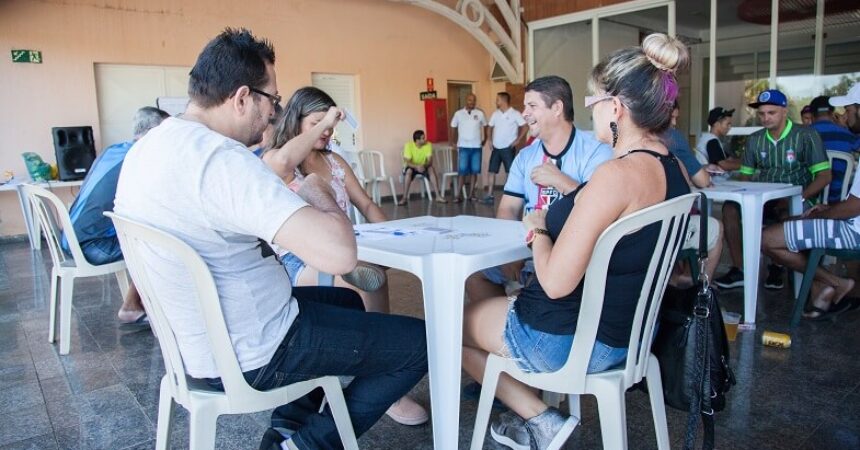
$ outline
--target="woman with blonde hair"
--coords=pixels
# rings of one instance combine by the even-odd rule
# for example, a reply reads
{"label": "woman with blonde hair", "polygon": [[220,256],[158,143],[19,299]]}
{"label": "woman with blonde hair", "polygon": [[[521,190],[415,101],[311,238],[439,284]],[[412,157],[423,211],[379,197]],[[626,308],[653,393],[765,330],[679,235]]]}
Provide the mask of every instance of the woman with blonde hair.
{"label": "woman with blonde hair", "polygon": [[[652,34],[645,38],[641,46],[618,50],[599,63],[592,71],[588,85],[593,95],[586,98],[585,106],[592,109],[594,132],[599,140],[612,145],[614,157],[597,168],[591,179],[552,204],[548,210],[537,210],[522,219],[533,251],[536,279],[528,283],[515,298],[498,297],[470,304],[465,312],[463,361],[464,369],[476,380],[482,379],[489,352],[514,359],[522,370],[529,372],[552,372],[561,368],[568,358],[576,330],[580,305],[590,300],[582,297],[582,280],[598,237],[612,223],[637,211],[690,192],[687,177],[659,137],[669,126],[674,101],[679,93],[675,73],[688,64],[688,51],[681,42],[663,34]],[[607,270],[607,285],[596,340],[587,369],[590,374],[615,368],[625,361],[636,306],[660,227],[651,225],[627,236],[616,245]],[[515,449],[545,449],[555,437],[569,432],[580,421],[544,404],[532,388],[503,375],[498,384],[497,397],[512,409],[492,424],[491,434],[497,442]],[[553,113],[553,105],[549,105],[547,113]]]}

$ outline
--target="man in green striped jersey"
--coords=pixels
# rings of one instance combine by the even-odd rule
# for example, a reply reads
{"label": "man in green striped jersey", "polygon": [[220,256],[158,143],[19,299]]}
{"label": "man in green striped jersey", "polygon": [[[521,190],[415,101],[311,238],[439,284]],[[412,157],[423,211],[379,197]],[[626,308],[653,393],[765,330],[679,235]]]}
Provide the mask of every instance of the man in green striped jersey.
{"label": "man in green striped jersey", "polygon": [[[766,90],[759,94],[757,101],[748,105],[757,110],[757,116],[763,128],[749,136],[740,169],[740,180],[750,180],[758,171],[757,182],[788,183],[803,186],[802,198],[812,203],[831,180],[830,165],[820,137],[814,129],[795,124],[787,118],[787,97],[779,90]],[[737,203],[725,202],[723,209],[724,230],[733,266],[729,272],[714,281],[721,288],[743,287],[743,262],[741,240],[740,210]],[[778,199],[765,204],[765,222],[783,219],[787,216],[788,206],[787,199]],[[764,287],[771,289],[781,289],[783,285],[783,274],[780,268],[771,266]]]}

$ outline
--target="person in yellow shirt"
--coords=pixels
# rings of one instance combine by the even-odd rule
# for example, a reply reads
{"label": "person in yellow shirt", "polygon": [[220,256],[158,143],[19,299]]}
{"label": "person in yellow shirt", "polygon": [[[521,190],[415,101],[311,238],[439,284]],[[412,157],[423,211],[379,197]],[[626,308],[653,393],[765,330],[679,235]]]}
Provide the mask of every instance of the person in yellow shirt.
{"label": "person in yellow shirt", "polygon": [[433,152],[431,143],[427,142],[425,134],[423,130],[416,130],[413,134],[413,140],[404,144],[403,155],[404,195],[397,204],[399,205],[405,205],[408,198],[412,182],[416,176],[420,176],[429,177],[432,186],[436,193],[436,201],[447,204],[447,201],[440,193],[438,186],[438,179],[432,164],[432,156]]}

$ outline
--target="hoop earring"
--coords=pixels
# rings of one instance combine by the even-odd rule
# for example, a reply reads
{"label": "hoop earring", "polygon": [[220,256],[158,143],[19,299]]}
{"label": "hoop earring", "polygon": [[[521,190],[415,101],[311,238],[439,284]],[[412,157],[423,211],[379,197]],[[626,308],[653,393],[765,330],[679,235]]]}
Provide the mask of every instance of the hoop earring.
{"label": "hoop earring", "polygon": [[617,123],[613,121],[609,125],[611,130],[612,136],[612,147],[614,148],[617,142],[618,138],[618,128]]}

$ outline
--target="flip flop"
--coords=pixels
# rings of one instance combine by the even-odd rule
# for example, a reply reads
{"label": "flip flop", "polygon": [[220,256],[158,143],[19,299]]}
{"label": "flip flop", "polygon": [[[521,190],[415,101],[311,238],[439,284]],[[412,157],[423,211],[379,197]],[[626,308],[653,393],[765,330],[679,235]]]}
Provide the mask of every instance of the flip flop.
{"label": "flip flop", "polygon": [[812,321],[822,321],[826,320],[835,321],[838,316],[848,310],[853,306],[851,303],[844,300],[835,305],[831,305],[829,309],[825,310],[816,306],[811,306],[807,311],[807,313],[814,313],[818,315],[813,316],[803,315],[808,319]]}
{"label": "flip flop", "polygon": [[828,311],[816,306],[811,306],[804,310],[803,316],[807,319],[813,321],[818,321],[825,320],[829,319],[828,315]]}
{"label": "flip flop", "polygon": [[150,322],[147,314],[143,312],[143,314],[133,321],[127,322],[121,322],[121,325],[126,326],[149,326]]}

